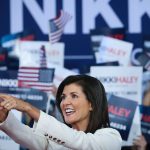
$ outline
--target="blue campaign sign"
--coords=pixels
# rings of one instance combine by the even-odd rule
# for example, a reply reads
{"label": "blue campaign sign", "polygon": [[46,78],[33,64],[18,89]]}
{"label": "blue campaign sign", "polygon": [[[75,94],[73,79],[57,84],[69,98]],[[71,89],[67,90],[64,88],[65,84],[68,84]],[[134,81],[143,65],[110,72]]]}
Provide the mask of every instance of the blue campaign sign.
{"label": "blue campaign sign", "polygon": [[6,67],[7,66],[8,58],[8,54],[6,50],[7,49],[1,48],[0,49],[0,69],[2,67]]}
{"label": "blue campaign sign", "polygon": [[108,108],[110,121],[110,126],[118,130],[120,133],[123,139],[123,140],[127,141],[130,131],[134,116],[135,112],[136,109],[138,104],[137,103],[137,102],[131,100],[116,96],[112,95],[109,98],[108,104],[109,104]]}
{"label": "blue campaign sign", "polygon": [[146,139],[149,144],[150,142],[150,107],[149,106],[145,106],[141,105],[140,107],[140,111],[142,116],[141,121],[141,127],[142,133]]}
{"label": "blue campaign sign", "polygon": [[24,100],[27,101],[40,109],[45,110],[46,108],[47,103],[48,99],[48,97],[47,93],[36,89],[28,88],[24,88],[18,87],[18,71],[16,70],[9,70],[5,71],[0,71],[0,93],[6,93],[16,97]]}
{"label": "blue campaign sign", "polygon": [[125,40],[134,43],[134,48],[139,48],[143,47],[143,37],[150,34],[150,28],[149,30],[150,22],[150,11],[149,7],[150,5],[150,1],[146,0],[127,0],[123,1],[117,0],[79,0],[81,1],[71,0],[54,1],[46,0],[38,0],[34,1],[30,0],[2,0],[0,7],[1,12],[0,15],[1,23],[0,34],[0,38],[7,34],[21,32],[25,30],[33,30],[38,40],[48,40],[48,34],[49,30],[48,25],[48,20],[56,17],[59,13],[61,8],[72,15],[72,19],[68,23],[65,28],[64,33],[60,41],[65,43],[65,67],[69,68],[78,68],[86,72],[86,66],[95,64],[93,53],[91,46],[90,31],[94,29],[98,29],[102,27],[107,27],[112,29],[117,28],[125,28]]}
{"label": "blue campaign sign", "polygon": [[40,91],[36,89],[26,88],[19,88],[15,87],[11,88],[5,87],[0,87],[0,91],[1,93],[5,93],[13,96],[28,102],[32,104],[34,106],[42,110],[46,110],[48,98],[48,95],[44,92]]}
{"label": "blue campaign sign", "polygon": [[18,81],[17,77],[18,75],[18,71],[14,70],[8,70],[6,71],[0,71],[0,88],[3,87],[10,87],[10,88],[14,87],[18,87]]}

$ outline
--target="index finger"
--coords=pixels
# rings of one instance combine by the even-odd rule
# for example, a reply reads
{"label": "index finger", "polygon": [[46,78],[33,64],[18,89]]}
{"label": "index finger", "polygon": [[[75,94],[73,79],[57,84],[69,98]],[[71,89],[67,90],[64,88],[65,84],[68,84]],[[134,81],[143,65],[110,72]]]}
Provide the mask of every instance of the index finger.
{"label": "index finger", "polygon": [[0,97],[0,102],[4,101],[4,99]]}
{"label": "index finger", "polygon": [[7,94],[1,93],[0,94],[0,98],[2,98],[4,102],[6,99],[10,99],[12,96]]}
{"label": "index finger", "polygon": [[4,99],[0,97],[0,110],[4,109],[3,108],[1,105],[1,102],[5,101],[4,100]]}

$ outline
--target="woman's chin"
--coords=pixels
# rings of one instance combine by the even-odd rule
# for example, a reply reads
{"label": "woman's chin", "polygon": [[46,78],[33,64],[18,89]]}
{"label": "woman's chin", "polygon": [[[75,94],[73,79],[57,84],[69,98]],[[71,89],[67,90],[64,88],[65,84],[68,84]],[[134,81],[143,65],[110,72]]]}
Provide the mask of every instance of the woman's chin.
{"label": "woman's chin", "polygon": [[72,124],[74,123],[74,120],[70,119],[65,119],[65,121],[66,123],[71,125]]}

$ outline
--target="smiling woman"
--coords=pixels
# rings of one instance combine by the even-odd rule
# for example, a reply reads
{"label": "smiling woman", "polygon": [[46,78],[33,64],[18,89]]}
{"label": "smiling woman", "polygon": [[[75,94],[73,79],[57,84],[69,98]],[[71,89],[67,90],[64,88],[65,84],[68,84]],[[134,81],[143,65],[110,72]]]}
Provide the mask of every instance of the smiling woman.
{"label": "smiling woman", "polygon": [[[64,119],[64,123],[60,122],[53,117],[39,110],[30,104],[11,96],[3,94],[0,94],[0,98],[4,99],[0,103],[0,123],[0,129],[7,134],[15,141],[20,144],[32,150],[67,150],[71,149],[82,150],[120,150],[122,141],[120,135],[117,130],[113,129],[109,127],[109,123],[107,101],[104,87],[103,86],[100,81],[93,77],[86,75],[76,75],[74,76],[69,76],[62,82],[58,88],[56,96],[56,102],[59,109]],[[10,111],[11,109],[15,109],[20,111],[26,113],[35,120],[34,128],[29,128],[28,126],[24,125],[18,121]]]}
{"label": "smiling woman", "polygon": [[[74,128],[83,131],[85,131],[87,127],[89,121],[90,115],[90,111],[92,111],[91,103],[87,100],[85,95],[82,90],[80,86],[76,84],[71,84],[66,86],[65,87],[63,93],[61,97],[62,102],[61,100],[60,106],[63,114],[64,119],[66,123],[71,125]],[[84,110],[83,108],[84,105]]]}
{"label": "smiling woman", "polygon": [[[79,109],[75,110],[78,112],[76,114],[80,116],[82,114],[86,112],[88,116],[86,119],[88,119],[88,123],[85,132],[89,132],[94,133],[98,128],[109,127],[108,109],[107,105],[107,101],[104,87],[103,86],[100,81],[93,77],[92,77],[85,75],[79,75],[75,76],[71,76],[65,79],[60,85],[58,89],[56,97],[57,101],[57,105],[61,113],[62,112],[63,114],[62,107],[68,106],[67,102],[69,101],[70,102],[75,105],[75,104],[78,105]],[[72,97],[72,99],[68,100],[69,98],[67,97]],[[64,117],[65,122],[67,123],[65,119]],[[80,112],[78,111],[82,111],[83,112]],[[65,117],[65,115],[62,116]]]}

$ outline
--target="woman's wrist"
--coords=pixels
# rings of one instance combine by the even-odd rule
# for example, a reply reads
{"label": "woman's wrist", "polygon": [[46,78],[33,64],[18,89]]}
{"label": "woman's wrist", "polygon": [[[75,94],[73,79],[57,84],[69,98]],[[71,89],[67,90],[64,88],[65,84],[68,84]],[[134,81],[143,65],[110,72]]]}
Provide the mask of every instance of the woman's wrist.
{"label": "woman's wrist", "polygon": [[20,99],[16,99],[18,98],[15,99],[16,103],[13,109],[15,109],[22,112],[27,113],[30,111],[31,107],[29,103],[24,101]]}
{"label": "woman's wrist", "polygon": [[5,109],[1,110],[0,111],[0,116],[1,114],[0,119],[0,123],[4,122],[7,118],[8,116],[9,111]]}
{"label": "woman's wrist", "polygon": [[25,106],[24,112],[30,116],[32,118],[37,121],[38,121],[40,114],[40,110],[30,104],[25,102],[27,104],[23,105]]}
{"label": "woman's wrist", "polygon": [[25,106],[24,111],[25,113],[30,114],[31,110],[32,112],[32,107],[29,103],[25,102],[27,104],[23,105]]}

